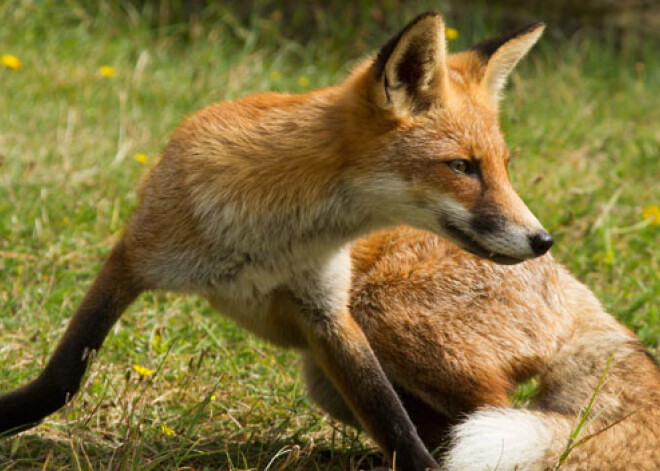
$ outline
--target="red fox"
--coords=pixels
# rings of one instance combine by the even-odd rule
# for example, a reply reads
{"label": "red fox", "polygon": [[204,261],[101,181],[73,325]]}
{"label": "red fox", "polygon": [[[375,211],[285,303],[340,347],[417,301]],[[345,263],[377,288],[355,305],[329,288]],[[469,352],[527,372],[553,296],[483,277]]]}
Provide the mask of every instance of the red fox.
{"label": "red fox", "polygon": [[507,175],[508,150],[498,125],[497,99],[509,73],[541,36],[545,25],[537,24],[451,56],[447,55],[443,20],[437,13],[419,15],[370,58],[361,63],[341,85],[302,95],[263,94],[213,105],[189,117],[175,131],[160,160],[143,182],[140,204],[79,307],[42,373],[33,381],[0,397],[0,432],[28,428],[64,405],[77,392],[91,352],[98,350],[113,324],[132,301],[144,290],[168,290],[202,295],[220,312],[273,343],[307,351],[341,395],[356,418],[400,469],[415,470],[438,467],[421,440],[361,329],[347,310],[351,275],[350,242],[373,231],[403,223],[444,236],[473,253],[497,262],[512,264],[544,254],[554,242],[512,188]]}
{"label": "red fox", "polygon": [[[429,233],[404,228],[380,232],[356,243],[352,250],[354,268],[350,310],[367,337],[386,374],[396,388],[424,443],[431,449],[445,446],[444,470],[453,471],[533,471],[554,470],[568,446],[568,441],[607,367],[611,355],[612,361],[581,434],[574,442],[587,441],[571,451],[559,470],[660,470],[660,369],[635,335],[606,313],[594,295],[548,255],[513,266],[502,266],[480,259]],[[333,416],[346,423],[356,425],[356,419],[310,356],[303,362],[310,396]],[[512,409],[509,397],[517,382],[539,375],[540,389],[531,409]]]}

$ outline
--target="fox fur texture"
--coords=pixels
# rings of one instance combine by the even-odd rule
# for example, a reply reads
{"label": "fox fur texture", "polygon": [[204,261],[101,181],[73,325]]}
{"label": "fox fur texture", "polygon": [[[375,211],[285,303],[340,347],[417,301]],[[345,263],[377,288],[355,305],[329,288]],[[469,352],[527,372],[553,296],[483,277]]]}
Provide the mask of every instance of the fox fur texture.
{"label": "fox fur texture", "polygon": [[[385,372],[397,390],[427,448],[444,447],[444,466],[447,471],[535,471],[554,470],[611,357],[612,361],[578,441],[585,440],[570,453],[560,470],[660,470],[660,368],[635,335],[609,315],[590,291],[548,255],[513,266],[502,266],[476,257],[431,234],[407,228],[379,232],[354,244],[352,251],[354,269],[350,310],[366,335]],[[306,379],[311,397],[334,417],[348,424],[358,424],[309,356],[304,361]],[[513,409],[510,397],[517,383],[538,376],[540,386],[531,408]]]}

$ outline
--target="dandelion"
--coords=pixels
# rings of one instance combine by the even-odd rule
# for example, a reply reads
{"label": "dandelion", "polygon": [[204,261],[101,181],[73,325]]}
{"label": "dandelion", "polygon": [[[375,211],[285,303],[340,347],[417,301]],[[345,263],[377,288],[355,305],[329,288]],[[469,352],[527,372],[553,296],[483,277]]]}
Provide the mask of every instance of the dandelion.
{"label": "dandelion", "polygon": [[649,205],[644,208],[642,212],[642,216],[644,220],[650,219],[650,225],[660,225],[660,206],[656,205]]}
{"label": "dandelion", "polygon": [[445,31],[445,36],[447,40],[455,40],[458,38],[459,34],[457,30],[453,28],[446,28]]}
{"label": "dandelion", "polygon": [[278,81],[281,77],[281,75],[279,71],[272,71],[270,74],[270,76],[271,80],[276,81]]}
{"label": "dandelion", "polygon": [[210,396],[210,400],[213,401],[217,400],[216,399],[216,395],[214,394],[213,394]]}
{"label": "dandelion", "polygon": [[135,371],[141,376],[145,377],[149,376],[153,374],[155,370],[150,369],[140,365],[133,365],[133,370]]}
{"label": "dandelion", "polygon": [[113,77],[116,73],[116,71],[114,67],[108,66],[101,66],[98,70],[98,74],[104,78],[108,78]]}
{"label": "dandelion", "polygon": [[175,431],[164,424],[162,424],[161,427],[161,431],[164,435],[168,436],[172,436],[175,435]]}
{"label": "dandelion", "polygon": [[305,76],[300,76],[298,80],[298,84],[302,87],[308,87],[310,84],[310,79]]}
{"label": "dandelion", "polygon": [[143,165],[147,163],[148,159],[147,155],[143,153],[137,153],[134,155],[134,159],[141,164],[143,164]]}
{"label": "dandelion", "polygon": [[0,63],[7,68],[12,69],[10,70],[18,71],[22,69],[22,63],[18,57],[9,54],[5,54],[0,57]]}

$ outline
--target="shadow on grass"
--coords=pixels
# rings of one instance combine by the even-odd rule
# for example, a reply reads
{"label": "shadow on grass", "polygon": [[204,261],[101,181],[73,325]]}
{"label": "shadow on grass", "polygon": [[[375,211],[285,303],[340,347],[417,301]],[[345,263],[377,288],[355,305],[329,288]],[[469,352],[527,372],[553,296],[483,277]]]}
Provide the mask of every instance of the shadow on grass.
{"label": "shadow on grass", "polygon": [[78,432],[67,437],[51,438],[28,433],[0,440],[0,470],[50,469],[139,470],[182,469],[197,470],[205,469],[236,470],[248,469],[263,470],[348,470],[369,469],[385,465],[381,453],[356,441],[352,443],[329,443],[317,444],[312,440],[302,440],[277,438],[272,440],[254,439],[225,441],[218,439],[193,441],[177,437],[151,439],[132,436],[123,438],[97,432]]}

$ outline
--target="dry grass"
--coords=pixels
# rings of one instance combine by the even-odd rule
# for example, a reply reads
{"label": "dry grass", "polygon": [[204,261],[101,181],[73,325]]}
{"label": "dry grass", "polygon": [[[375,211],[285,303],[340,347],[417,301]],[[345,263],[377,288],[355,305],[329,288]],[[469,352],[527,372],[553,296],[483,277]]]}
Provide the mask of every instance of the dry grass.
{"label": "dry grass", "polygon": [[[135,203],[139,175],[153,162],[174,126],[186,115],[213,101],[268,89],[298,91],[315,88],[339,81],[362,50],[386,38],[383,32],[326,20],[326,31],[337,31],[336,37],[320,35],[303,44],[279,34],[277,18],[254,18],[250,27],[241,26],[230,13],[219,10],[213,21],[154,29],[143,11],[103,8],[91,15],[73,0],[64,5],[23,1],[0,4],[0,54],[14,54],[23,61],[22,71],[0,70],[0,391],[16,387],[39,371]],[[348,469],[367,468],[381,460],[370,441],[353,430],[336,425],[317,411],[306,398],[295,354],[271,348],[232,325],[195,298],[161,294],[143,295],[122,319],[91,370],[83,393],[68,408],[31,432],[0,442],[0,469]],[[643,207],[660,204],[658,151],[660,144],[659,69],[651,47],[642,46],[634,55],[619,55],[611,44],[547,42],[515,76],[502,119],[515,157],[511,175],[522,196],[558,238],[554,253],[597,293],[608,309],[637,331],[648,346],[659,344],[660,250],[657,245],[660,227],[641,223]],[[466,18],[457,23],[459,48],[491,27],[478,19]],[[104,65],[115,67],[115,76],[104,79],[97,70]],[[141,378],[132,365],[154,368],[155,374]],[[148,156],[145,165],[134,158],[139,152]]]}

